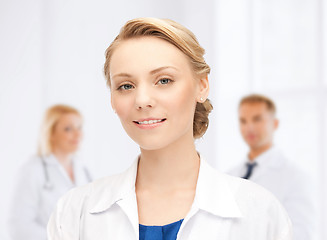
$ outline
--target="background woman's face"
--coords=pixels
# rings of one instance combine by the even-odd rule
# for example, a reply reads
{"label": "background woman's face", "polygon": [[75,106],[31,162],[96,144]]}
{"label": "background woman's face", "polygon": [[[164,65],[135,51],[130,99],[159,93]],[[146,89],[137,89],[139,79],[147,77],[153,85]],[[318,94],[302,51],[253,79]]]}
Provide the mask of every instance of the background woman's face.
{"label": "background woman's face", "polygon": [[117,112],[122,124],[128,135],[144,149],[152,150],[162,148],[182,139],[193,139],[193,120],[196,103],[199,98],[199,81],[194,75],[188,59],[180,50],[171,44],[163,40],[153,37],[142,37],[123,41],[114,52],[110,63],[111,83],[111,100],[113,109]]}
{"label": "background woman's face", "polygon": [[54,151],[61,151],[59,152],[70,154],[68,153],[73,153],[78,149],[80,142],[82,138],[82,120],[80,116],[76,114],[72,113],[68,113],[70,114],[65,114],[60,117],[59,120],[55,126],[51,139],[52,147]]}

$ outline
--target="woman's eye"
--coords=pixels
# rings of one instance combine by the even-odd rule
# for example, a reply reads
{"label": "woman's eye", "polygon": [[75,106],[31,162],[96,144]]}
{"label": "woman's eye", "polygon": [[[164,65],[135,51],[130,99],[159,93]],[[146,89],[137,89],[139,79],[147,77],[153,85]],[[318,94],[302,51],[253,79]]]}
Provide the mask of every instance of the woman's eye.
{"label": "woman's eye", "polygon": [[71,128],[69,127],[67,127],[63,130],[66,132],[72,131],[71,130]]}
{"label": "woman's eye", "polygon": [[171,80],[167,78],[162,78],[164,79],[160,79],[158,82],[161,84],[167,84],[171,82]]}
{"label": "woman's eye", "polygon": [[125,84],[121,85],[118,89],[119,90],[129,90],[133,88],[134,87],[130,84]]}

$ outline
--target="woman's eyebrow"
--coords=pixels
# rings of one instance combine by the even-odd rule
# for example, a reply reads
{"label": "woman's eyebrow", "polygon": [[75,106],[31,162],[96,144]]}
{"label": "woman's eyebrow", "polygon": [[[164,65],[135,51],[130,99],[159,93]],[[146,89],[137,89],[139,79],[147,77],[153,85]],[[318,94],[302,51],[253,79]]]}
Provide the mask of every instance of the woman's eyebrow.
{"label": "woman's eyebrow", "polygon": [[[164,67],[160,67],[155,69],[151,71],[150,72],[151,75],[155,74],[166,69],[174,69],[175,71],[179,71],[178,68],[171,66],[162,66]],[[111,76],[111,79],[118,77],[126,77],[130,78],[133,76],[127,73],[119,73],[117,74],[113,74],[115,75]]]}
{"label": "woman's eyebrow", "polygon": [[116,74],[112,76],[111,75],[111,79],[118,77],[132,77],[130,74],[126,73],[119,73],[117,74]]}
{"label": "woman's eyebrow", "polygon": [[177,71],[179,71],[176,67],[170,66],[162,66],[164,67],[160,67],[151,71],[150,72],[151,75],[155,74],[163,70],[171,68]]}

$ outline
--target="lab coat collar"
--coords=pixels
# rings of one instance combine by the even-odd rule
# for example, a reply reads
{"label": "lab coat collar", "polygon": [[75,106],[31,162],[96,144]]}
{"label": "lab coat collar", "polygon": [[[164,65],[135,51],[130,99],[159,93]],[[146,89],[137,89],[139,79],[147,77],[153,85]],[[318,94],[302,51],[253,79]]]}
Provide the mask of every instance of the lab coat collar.
{"label": "lab coat collar", "polygon": [[223,174],[218,172],[214,169],[202,158],[201,158],[199,175],[198,179],[195,199],[195,203],[198,205],[199,209],[201,209],[217,216],[227,218],[239,218],[243,217],[230,187],[226,179],[229,178]]}
{"label": "lab coat collar", "polygon": [[135,195],[135,184],[138,165],[138,158],[127,170],[120,174],[116,175],[106,178],[99,188],[94,189],[92,196],[95,198],[91,200],[93,204],[90,213],[99,213],[107,210],[114,204],[120,201],[125,200],[133,196],[133,191]]}
{"label": "lab coat collar", "polygon": [[45,157],[41,157],[45,162],[47,166],[51,166],[57,168],[65,179],[66,179],[67,183],[68,184],[72,186],[70,187],[75,187],[76,185],[80,185],[85,182],[84,178],[81,178],[80,180],[80,174],[78,174],[79,170],[84,168],[80,162],[74,157],[72,159],[73,168],[75,179],[75,181],[73,182],[64,168],[60,163],[58,159],[56,158],[54,154],[50,154]]}
{"label": "lab coat collar", "polygon": [[56,157],[52,154],[49,155],[45,157],[43,157],[43,160],[47,163],[45,164],[54,165],[58,165],[60,164]]}
{"label": "lab coat collar", "polygon": [[[58,165],[58,166],[60,165],[61,167],[59,160],[56,158],[54,154],[49,154],[51,155],[48,155],[44,157],[42,157],[46,163],[46,164],[53,165]],[[73,164],[77,163],[76,162],[75,157],[73,157],[72,160]]]}
{"label": "lab coat collar", "polygon": [[[90,197],[91,206],[90,213],[93,214],[104,212],[109,209],[115,204],[118,204],[123,210],[130,220],[137,238],[139,238],[138,223],[138,213],[136,196],[135,189],[135,184],[138,165],[138,158],[126,171],[120,174],[105,178],[103,181],[100,179],[93,184],[98,186],[94,188]],[[100,184],[96,184],[98,181]]]}
{"label": "lab coat collar", "polygon": [[[241,213],[231,189],[226,179],[228,177],[223,174],[219,173],[207,164],[205,160],[201,157],[200,160],[200,168],[196,191],[195,201],[194,199],[193,207],[200,209],[220,217],[231,218],[238,218],[243,217]],[[121,206],[134,222],[138,223],[137,208],[135,189],[135,185],[138,162],[138,160],[133,163],[131,167],[121,174],[113,176],[114,178],[110,177],[103,183],[101,188],[96,190],[93,195],[94,197],[90,213],[98,213],[103,212],[110,208],[112,205],[116,203]],[[134,228],[138,228],[138,226],[134,226]]]}

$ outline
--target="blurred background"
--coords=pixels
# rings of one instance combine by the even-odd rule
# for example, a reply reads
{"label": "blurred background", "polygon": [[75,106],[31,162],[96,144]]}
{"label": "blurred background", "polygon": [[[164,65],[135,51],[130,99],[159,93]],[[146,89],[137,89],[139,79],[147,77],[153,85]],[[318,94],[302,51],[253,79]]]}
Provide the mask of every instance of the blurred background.
{"label": "blurred background", "polygon": [[275,143],[286,155],[315,179],[316,204],[318,208],[318,226],[316,240],[327,239],[327,176],[327,1],[321,0],[201,0],[167,0],[163,1],[143,0],[138,1],[126,0],[115,1],[105,0],[50,0],[46,1],[0,0],[0,7],[0,171],[0,239],[7,240],[6,219],[12,186],[18,166],[35,154],[40,123],[46,107],[58,103],[68,104],[80,109],[85,119],[84,140],[79,154],[90,168],[94,176],[101,177],[122,171],[133,162],[139,151],[123,130],[118,119],[111,109],[109,90],[106,86],[103,74],[104,52],[125,22],[131,18],[147,16],[172,19],[184,25],[193,31],[206,51],[206,59],[212,69],[210,76],[211,90],[210,97],[214,106],[209,129],[206,135],[196,142],[199,150],[216,169],[224,172],[244,159],[248,150],[239,133],[237,107],[241,97],[249,93],[264,93],[276,101],[280,127],[276,134]]}

